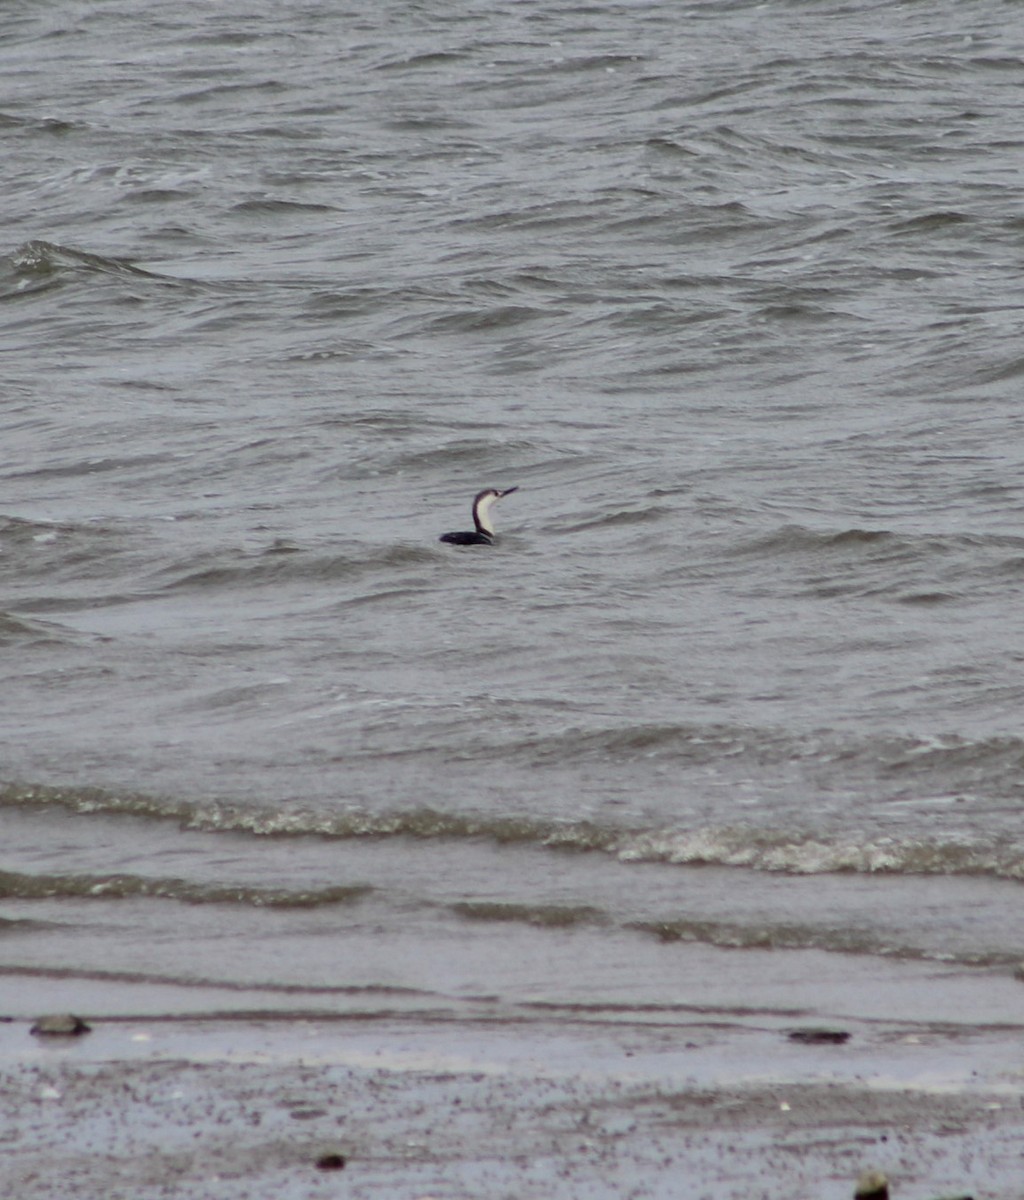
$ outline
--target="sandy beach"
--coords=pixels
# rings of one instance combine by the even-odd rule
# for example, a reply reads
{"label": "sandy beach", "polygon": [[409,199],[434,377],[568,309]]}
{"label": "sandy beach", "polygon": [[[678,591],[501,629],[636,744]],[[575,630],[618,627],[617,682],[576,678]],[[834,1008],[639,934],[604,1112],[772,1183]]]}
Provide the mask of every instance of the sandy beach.
{"label": "sandy beach", "polygon": [[148,1198],[326,1200],[330,1197],[567,1197],[849,1198],[862,1169],[881,1169],[899,1198],[972,1195],[980,1200],[1024,1196],[1024,1059],[1017,1030],[844,1023],[845,1044],[794,1042],[792,1025],[757,1020],[623,1023],[612,1014],[572,1022],[375,1019],[267,1012],[251,1014],[90,1018],[91,1032],[75,1039],[31,1036],[26,1018],[8,1019],[0,1028],[2,1139],[0,1194],[26,1200]]}

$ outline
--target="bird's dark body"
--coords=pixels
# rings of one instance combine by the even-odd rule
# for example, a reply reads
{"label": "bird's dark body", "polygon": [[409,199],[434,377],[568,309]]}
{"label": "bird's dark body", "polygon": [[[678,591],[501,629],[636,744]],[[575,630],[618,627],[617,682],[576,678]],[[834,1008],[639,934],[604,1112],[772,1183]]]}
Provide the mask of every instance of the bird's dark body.
{"label": "bird's dark body", "polygon": [[456,545],[493,545],[493,539],[485,534],[473,531],[456,531],[441,535],[439,541]]}

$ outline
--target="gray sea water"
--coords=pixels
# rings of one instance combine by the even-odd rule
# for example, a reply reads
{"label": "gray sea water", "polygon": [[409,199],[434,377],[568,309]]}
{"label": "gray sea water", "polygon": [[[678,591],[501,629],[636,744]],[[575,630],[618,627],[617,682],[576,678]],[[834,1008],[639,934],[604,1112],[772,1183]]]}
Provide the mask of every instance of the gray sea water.
{"label": "gray sea water", "polygon": [[[53,988],[120,982],[126,1008],[154,987],[169,1005],[308,1006],[437,1012],[737,1010],[892,1016],[912,993],[935,1019],[1017,1020],[1019,998],[976,1011],[964,997],[998,993],[1024,955],[1024,104],[1024,13],[1012,2],[445,0],[349,4],[53,2],[6,5],[2,24],[0,318],[1,976]],[[458,549],[436,539],[468,524],[470,497],[485,486],[520,489],[496,506],[496,546]]]}

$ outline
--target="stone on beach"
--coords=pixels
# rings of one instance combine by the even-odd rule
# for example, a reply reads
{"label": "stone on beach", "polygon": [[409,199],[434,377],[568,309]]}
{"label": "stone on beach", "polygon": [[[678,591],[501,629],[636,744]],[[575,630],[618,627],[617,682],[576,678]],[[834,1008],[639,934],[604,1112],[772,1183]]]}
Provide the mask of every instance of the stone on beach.
{"label": "stone on beach", "polygon": [[72,1014],[55,1014],[45,1015],[37,1019],[30,1029],[30,1033],[37,1036],[50,1037],[72,1037],[82,1035],[91,1031],[91,1027],[82,1019]]}
{"label": "stone on beach", "polygon": [[876,1170],[865,1170],[858,1179],[854,1196],[856,1200],[889,1200],[889,1190],[887,1177],[881,1172]]}

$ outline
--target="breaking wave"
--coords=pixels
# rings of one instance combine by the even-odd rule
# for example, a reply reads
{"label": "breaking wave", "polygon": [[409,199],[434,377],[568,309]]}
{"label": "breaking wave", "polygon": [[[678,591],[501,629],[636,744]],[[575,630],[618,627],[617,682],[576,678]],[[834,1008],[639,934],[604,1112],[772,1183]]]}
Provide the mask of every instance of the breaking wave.
{"label": "breaking wave", "polygon": [[[10,784],[0,787],[0,808],[57,808],[83,816],[94,814],[171,821],[190,831],[260,837],[315,837],[340,840],[403,838],[415,839],[481,840],[500,845],[532,846],[542,850],[602,853],[627,864],[658,863],[681,866],[721,866],[768,872],[812,875],[835,873],[980,876],[1024,882],[1024,848],[1018,843],[973,838],[881,837],[866,840],[847,833],[831,836],[743,823],[704,826],[692,829],[620,827],[595,821],[565,821],[521,815],[445,812],[427,806],[377,812],[354,806],[338,810],[282,809],[193,801],[113,791]],[[286,893],[265,903],[302,904],[305,893]],[[134,886],[126,882],[104,886]]]}

